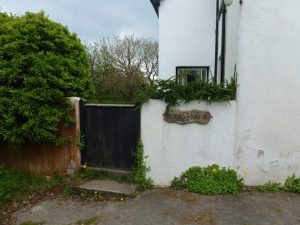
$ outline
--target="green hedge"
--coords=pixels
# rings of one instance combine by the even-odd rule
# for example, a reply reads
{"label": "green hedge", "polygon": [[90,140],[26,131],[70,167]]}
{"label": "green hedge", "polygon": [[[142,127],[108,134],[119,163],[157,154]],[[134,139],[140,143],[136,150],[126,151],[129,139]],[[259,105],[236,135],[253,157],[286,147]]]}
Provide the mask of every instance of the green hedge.
{"label": "green hedge", "polygon": [[70,115],[71,108],[70,103],[66,98],[71,96],[86,97],[90,96],[93,92],[91,77],[88,64],[88,59],[84,48],[80,41],[75,34],[70,32],[67,28],[58,23],[51,21],[43,12],[37,13],[28,13],[22,16],[17,16],[4,13],[0,13],[0,141],[3,140],[13,144],[22,144],[26,142],[38,142],[49,141],[58,144],[62,143],[64,140],[58,136],[58,123],[65,122],[70,125],[74,122]]}

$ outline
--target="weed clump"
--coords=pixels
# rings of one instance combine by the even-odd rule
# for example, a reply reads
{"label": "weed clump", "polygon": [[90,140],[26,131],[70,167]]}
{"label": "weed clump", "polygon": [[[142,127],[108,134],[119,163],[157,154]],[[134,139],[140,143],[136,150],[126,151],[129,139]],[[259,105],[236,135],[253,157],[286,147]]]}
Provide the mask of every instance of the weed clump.
{"label": "weed clump", "polygon": [[287,191],[294,192],[300,194],[300,177],[296,178],[295,174],[293,174],[293,175],[287,178],[285,182],[285,188]]}
{"label": "weed clump", "polygon": [[217,165],[212,165],[207,167],[193,167],[182,173],[181,177],[176,177],[172,180],[171,185],[173,187],[190,191],[195,193],[207,195],[228,194],[236,194],[242,191],[244,186],[243,179],[238,176],[236,171],[232,169],[221,168]]}
{"label": "weed clump", "polygon": [[279,192],[283,189],[281,183],[271,182],[269,180],[269,182],[263,185],[257,187],[258,191],[263,192],[268,192],[272,193]]}
{"label": "weed clump", "polygon": [[135,163],[133,170],[133,179],[135,183],[136,183],[139,190],[143,190],[151,188],[153,186],[153,182],[151,178],[147,178],[147,171],[148,173],[150,171],[150,167],[147,166],[145,161],[144,150],[143,144],[141,140],[138,140],[136,153],[134,153]]}

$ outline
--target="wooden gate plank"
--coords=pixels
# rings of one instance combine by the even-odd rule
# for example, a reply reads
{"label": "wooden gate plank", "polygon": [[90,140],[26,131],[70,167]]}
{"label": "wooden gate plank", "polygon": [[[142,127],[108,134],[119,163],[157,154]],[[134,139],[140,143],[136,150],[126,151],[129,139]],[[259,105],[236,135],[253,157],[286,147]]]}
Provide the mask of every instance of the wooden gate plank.
{"label": "wooden gate plank", "polygon": [[135,150],[137,141],[140,136],[140,110],[135,110],[135,107],[131,105],[105,105],[87,104],[82,107],[84,107],[83,118],[85,123],[82,123],[85,136],[86,147],[83,154],[83,158],[88,166],[113,169],[126,170],[131,170],[133,165],[132,152]]}

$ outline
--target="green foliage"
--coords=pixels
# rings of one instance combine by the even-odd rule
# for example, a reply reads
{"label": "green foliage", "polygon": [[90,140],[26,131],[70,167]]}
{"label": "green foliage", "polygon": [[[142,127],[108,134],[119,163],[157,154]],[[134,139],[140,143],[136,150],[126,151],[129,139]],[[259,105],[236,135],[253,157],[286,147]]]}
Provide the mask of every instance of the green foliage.
{"label": "green foliage", "polygon": [[86,199],[89,195],[88,191],[81,191],[80,194],[80,198],[82,199]]}
{"label": "green foliage", "polygon": [[43,225],[46,223],[44,222],[36,222],[30,221],[26,221],[20,224],[23,225]]}
{"label": "green foliage", "polygon": [[55,186],[64,183],[64,178],[57,176],[52,179],[48,180],[40,176],[17,171],[13,170],[4,169],[0,169],[0,208],[5,206],[5,203],[13,201],[19,201],[25,199],[29,195],[35,192],[40,191],[46,190]]}
{"label": "green foliage", "polygon": [[76,138],[75,142],[76,140],[76,145],[78,146],[79,150],[84,150],[85,148],[85,143],[86,145],[85,140],[85,136],[80,134],[81,133],[77,134]]}
{"label": "green foliage", "polygon": [[65,187],[63,190],[62,195],[64,198],[68,198],[72,196],[73,192],[71,188],[69,187]]}
{"label": "green foliage", "polygon": [[282,185],[281,183],[271,182],[269,180],[269,182],[263,185],[259,186],[258,185],[258,189],[257,187],[258,191],[263,192],[280,192],[283,188],[282,189]]}
{"label": "green foliage", "polygon": [[99,176],[99,171],[91,169],[83,168],[81,169],[79,174],[80,178],[87,180],[91,180],[99,178],[100,174]]}
{"label": "green foliage", "polygon": [[81,220],[76,223],[76,225],[92,225],[96,224],[102,220],[98,217],[92,217],[90,218],[85,220]]}
{"label": "green foliage", "polygon": [[300,194],[300,177],[297,178],[294,173],[293,175],[287,178],[283,187],[281,183],[271,182],[269,182],[263,185],[258,187],[258,190],[262,192],[279,192],[283,190],[284,190]]}
{"label": "green foliage", "polygon": [[213,165],[206,167],[193,167],[184,172],[179,178],[175,177],[171,183],[171,186],[176,188],[183,189],[193,192],[206,195],[227,194],[236,194],[243,190],[243,179],[238,177],[237,172],[231,169],[221,168],[217,165]]}
{"label": "green foliage", "polygon": [[285,188],[287,191],[294,192],[300,194],[300,177],[296,178],[295,174],[293,174],[293,175],[287,178],[285,182]]}
{"label": "green foliage", "polygon": [[143,85],[147,85],[143,77],[139,74],[132,74],[128,76],[125,76],[116,73],[108,74],[95,84],[96,90],[95,97],[92,102],[109,103],[134,103],[134,97],[137,92]]}
{"label": "green foliage", "polygon": [[86,45],[86,48],[88,52],[90,69],[92,72],[94,84],[96,88],[96,93],[93,102],[110,103],[126,103],[133,102],[136,93],[142,85],[149,85],[153,83],[158,71],[158,42],[154,40],[141,38],[137,38],[133,36],[126,36],[123,38],[115,37],[106,39]]}
{"label": "green foliage", "polygon": [[63,122],[69,126],[74,122],[70,114],[71,110],[71,106],[69,101],[66,97],[76,96],[81,97],[89,97],[93,92],[92,84],[87,55],[83,46],[80,41],[74,33],[70,33],[68,29],[60,24],[52,21],[43,12],[37,13],[31,13],[27,12],[24,16],[17,16],[0,13],[0,139],[13,144],[22,144],[28,142],[40,142],[49,141],[58,144],[62,144],[64,140],[58,136],[59,124]]}
{"label": "green foliage", "polygon": [[151,188],[153,186],[153,182],[151,178],[147,178],[147,172],[151,170],[150,169],[146,164],[145,161],[143,144],[141,140],[138,140],[137,149],[136,148],[136,153],[134,153],[135,163],[133,170],[133,179],[134,181],[137,185],[139,190],[143,190]]}
{"label": "green foliage", "polygon": [[212,81],[197,80],[184,85],[178,83],[175,77],[171,78],[166,80],[158,80],[153,86],[145,85],[139,91],[136,96],[136,101],[143,103],[147,102],[150,99],[160,99],[165,101],[168,105],[170,107],[177,105],[181,103],[187,103],[193,100],[204,101],[209,103],[214,102],[235,100],[236,96],[236,84],[235,77],[232,78],[230,82],[226,82],[225,84],[218,84]]}

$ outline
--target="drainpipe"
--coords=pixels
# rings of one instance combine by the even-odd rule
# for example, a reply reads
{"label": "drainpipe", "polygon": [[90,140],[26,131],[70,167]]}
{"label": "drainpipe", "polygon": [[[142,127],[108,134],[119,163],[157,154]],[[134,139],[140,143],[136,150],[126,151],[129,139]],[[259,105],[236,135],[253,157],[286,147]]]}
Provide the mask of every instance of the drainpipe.
{"label": "drainpipe", "polygon": [[214,76],[214,82],[217,83],[218,71],[218,56],[219,40],[219,15],[218,17],[219,11],[219,0],[216,0],[216,21],[215,38],[215,59]]}
{"label": "drainpipe", "polygon": [[226,16],[227,10],[224,0],[222,0],[221,7],[220,9],[220,0],[217,0],[217,14],[216,25],[216,29],[215,54],[215,82],[217,82],[218,68],[218,61],[219,63],[218,54],[219,54],[218,49],[219,45],[218,41],[219,37],[219,22],[222,17],[222,31],[221,50],[221,54],[220,59],[221,57],[220,79],[221,77],[220,82],[223,83],[225,82],[225,66],[226,46]]}
{"label": "drainpipe", "polygon": [[221,58],[221,83],[224,83],[225,81],[225,64],[226,46],[226,14],[227,10],[225,5],[223,1],[222,16],[222,41]]}

